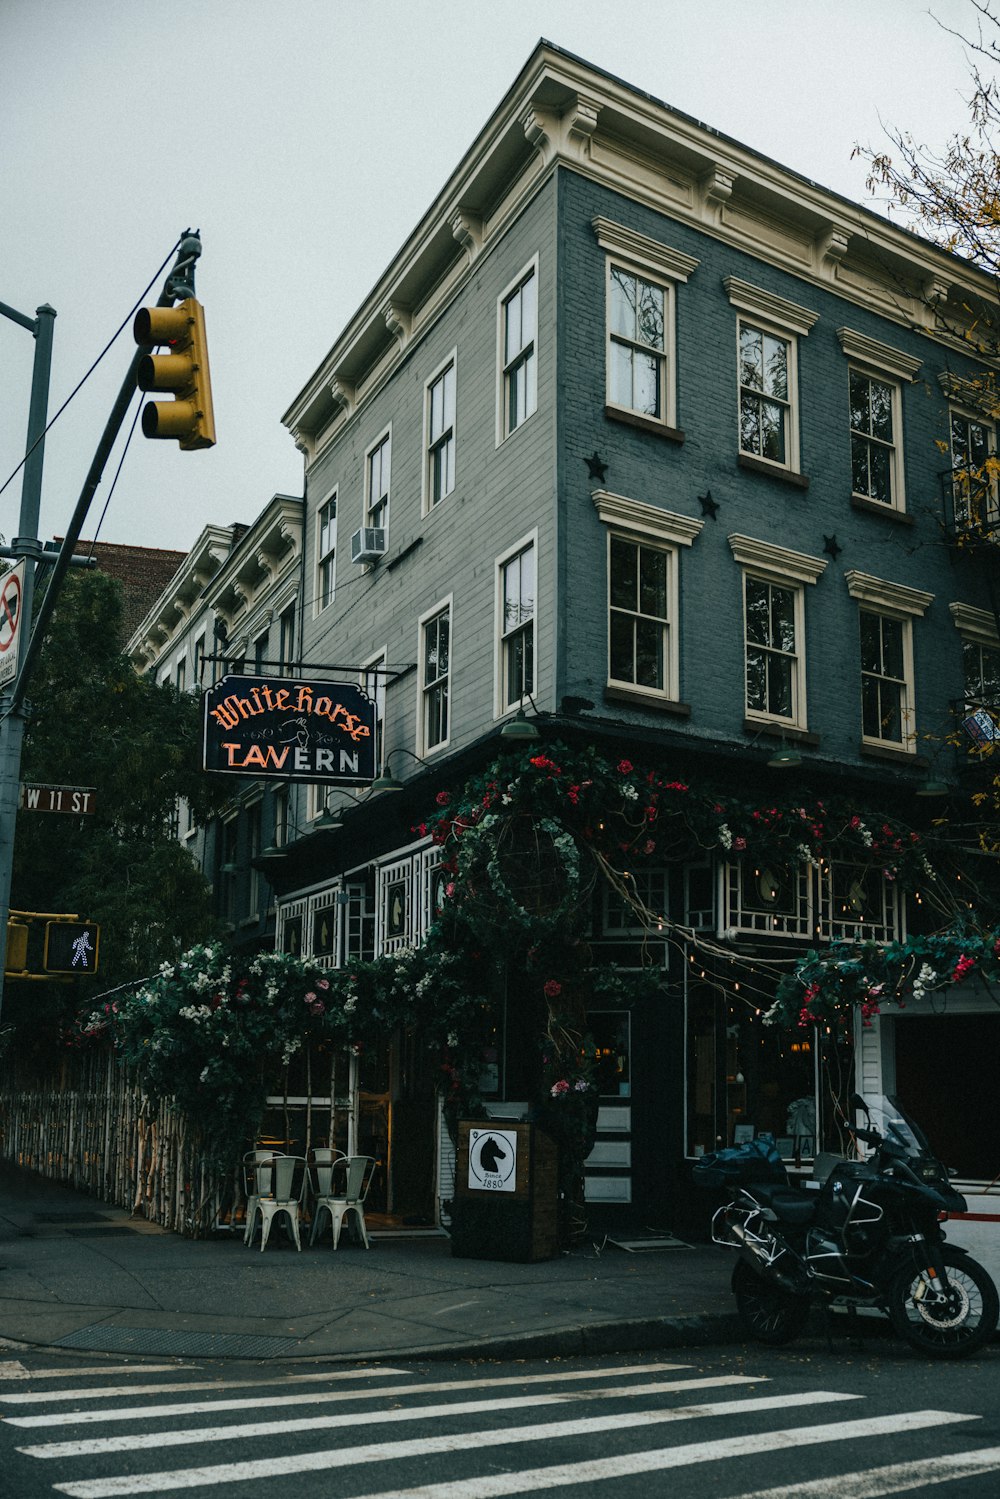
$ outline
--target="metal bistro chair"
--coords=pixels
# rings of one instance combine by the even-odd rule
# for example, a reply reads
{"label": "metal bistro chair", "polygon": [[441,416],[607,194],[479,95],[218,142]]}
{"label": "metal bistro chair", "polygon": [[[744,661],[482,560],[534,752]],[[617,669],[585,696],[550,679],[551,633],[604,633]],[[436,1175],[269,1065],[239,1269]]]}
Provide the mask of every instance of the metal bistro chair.
{"label": "metal bistro chair", "polygon": [[258,1193],[257,1213],[261,1221],[261,1252],[266,1247],[272,1222],[280,1213],[286,1216],[297,1250],[301,1250],[299,1226],[301,1206],[308,1182],[308,1167],[304,1156],[276,1155],[256,1164],[256,1172]]}
{"label": "metal bistro chair", "polygon": [[245,1218],[244,1244],[248,1244],[252,1238],[258,1212],[259,1197],[257,1173],[256,1169],[259,1164],[270,1161],[283,1152],[267,1148],[258,1148],[245,1153],[243,1160],[243,1184],[246,1203]]}
{"label": "metal bistro chair", "polygon": [[315,1241],[323,1211],[330,1214],[333,1240],[333,1248],[337,1250],[343,1221],[353,1214],[365,1247],[370,1248],[364,1213],[364,1203],[378,1163],[375,1158],[368,1156],[353,1156],[344,1158],[332,1164],[332,1171],[344,1177],[343,1192],[316,1196],[310,1242]]}

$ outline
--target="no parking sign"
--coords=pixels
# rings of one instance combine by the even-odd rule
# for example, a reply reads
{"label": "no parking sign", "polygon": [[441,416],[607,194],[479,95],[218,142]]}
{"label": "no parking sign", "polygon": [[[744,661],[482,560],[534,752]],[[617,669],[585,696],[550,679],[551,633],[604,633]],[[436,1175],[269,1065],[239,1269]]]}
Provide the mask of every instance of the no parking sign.
{"label": "no parking sign", "polygon": [[14,568],[0,579],[0,686],[4,686],[13,681],[17,675],[25,561],[21,559]]}

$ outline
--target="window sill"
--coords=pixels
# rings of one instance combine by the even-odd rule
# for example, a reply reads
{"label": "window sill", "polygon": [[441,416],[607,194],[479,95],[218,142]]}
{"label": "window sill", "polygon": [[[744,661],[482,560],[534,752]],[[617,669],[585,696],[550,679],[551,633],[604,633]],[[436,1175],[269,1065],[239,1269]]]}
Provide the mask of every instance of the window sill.
{"label": "window sill", "polygon": [[852,508],[862,513],[874,515],[898,523],[910,526],[914,525],[914,517],[889,505],[860,496],[852,495],[851,500]]}
{"label": "window sill", "polygon": [[745,718],[743,724],[744,732],[753,735],[785,740],[813,747],[820,746],[821,737],[816,733],[774,720],[762,720]]}
{"label": "window sill", "polygon": [[681,444],[685,441],[685,431],[671,427],[660,421],[626,409],[605,404],[604,413],[607,418],[658,436],[674,443]]}
{"label": "window sill", "polygon": [[605,702],[617,702],[647,708],[655,712],[665,713],[673,716],[687,718],[691,716],[691,706],[686,703],[627,688],[607,686],[604,691]]}
{"label": "window sill", "polygon": [[910,750],[889,746],[876,745],[863,740],[859,747],[859,754],[866,758],[878,759],[921,768],[929,767],[930,762],[927,756],[918,754],[915,750]]}
{"label": "window sill", "polygon": [[810,481],[807,476],[776,464],[740,452],[737,456],[738,466],[751,472],[766,476],[802,490],[808,489]]}

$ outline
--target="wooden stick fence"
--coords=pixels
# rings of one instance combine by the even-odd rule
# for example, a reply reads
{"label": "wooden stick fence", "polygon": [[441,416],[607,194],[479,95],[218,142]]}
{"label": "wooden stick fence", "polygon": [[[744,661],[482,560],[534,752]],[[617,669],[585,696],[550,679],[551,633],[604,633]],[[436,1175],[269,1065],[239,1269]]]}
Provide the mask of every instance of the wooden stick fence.
{"label": "wooden stick fence", "polygon": [[117,1205],[173,1231],[193,1237],[204,1237],[232,1210],[237,1182],[219,1180],[207,1169],[198,1132],[165,1101],[154,1108],[144,1101],[135,1081],[108,1056],[86,1053],[63,1058],[58,1074],[49,1079],[20,1079],[9,1067],[0,1090],[0,1158]]}

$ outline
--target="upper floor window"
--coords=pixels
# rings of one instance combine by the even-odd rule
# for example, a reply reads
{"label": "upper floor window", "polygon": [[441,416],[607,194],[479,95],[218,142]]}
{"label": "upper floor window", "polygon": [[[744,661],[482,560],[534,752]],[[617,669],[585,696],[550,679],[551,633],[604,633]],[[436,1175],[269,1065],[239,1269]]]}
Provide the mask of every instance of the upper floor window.
{"label": "upper floor window", "polygon": [[536,269],[533,265],[519,280],[513,289],[501,298],[502,394],[501,438],[509,436],[535,411],[537,404],[537,278]]}
{"label": "upper floor window", "polygon": [[666,353],[666,288],[612,263],[609,267],[609,316],[608,398],[611,403],[661,421],[665,420],[665,404],[667,384]]}
{"label": "upper floor window", "polygon": [[427,508],[431,509],[452,492],[455,486],[456,454],[456,365],[454,355],[445,366],[428,384],[426,394],[426,486]]}
{"label": "upper floor window", "polygon": [[723,280],[730,302],[739,310],[738,338],[739,450],[742,455],[794,472],[799,468],[798,334],[807,334],[818,315],[784,298],[731,276]]}
{"label": "upper floor window", "polygon": [[285,670],[294,664],[296,655],[295,648],[295,617],[296,607],[294,601],[284,609],[279,617],[279,658],[281,670]]}
{"label": "upper floor window", "polygon": [[852,570],[845,575],[849,593],[860,601],[860,652],[863,744],[914,752],[916,744],[912,621],[914,616],[923,615],[934,595],[905,586],[885,581]]}
{"label": "upper floor window", "polygon": [[996,448],[995,429],[991,423],[952,409],[950,413],[950,445],[951,449],[954,522],[959,531],[972,530],[978,532],[992,530],[1000,521],[1000,499],[994,465]]}
{"label": "upper floor window", "polygon": [[421,621],[421,741],[424,752],[446,744],[449,736],[450,658],[451,651],[450,632],[451,607],[449,603]]}
{"label": "upper floor window", "polygon": [[611,414],[626,413],[640,425],[650,424],[673,429],[676,420],[674,311],[676,282],[684,283],[699,263],[686,254],[623,225],[600,217],[591,222],[600,246],[607,252],[606,309],[607,334],[606,403]]}
{"label": "upper floor window", "polygon": [[623,694],[644,698],[677,699],[679,672],[677,585],[679,547],[692,544],[704,524],[654,506],[599,490],[591,496],[601,520],[608,525],[608,691],[619,696]]}
{"label": "upper floor window", "polygon": [[916,377],[922,363],[918,358],[847,327],[836,329],[841,348],[851,361],[848,372],[852,491],[855,500],[901,511],[905,509],[902,439],[902,387]]}
{"label": "upper floor window", "polygon": [[185,691],[186,687],[186,660],[183,658],[177,662],[175,676],[175,684],[178,692],[181,693]]}
{"label": "upper floor window", "polygon": [[889,506],[898,504],[899,484],[897,474],[899,455],[897,444],[898,421],[896,414],[899,398],[898,387],[852,368],[849,373],[852,491],[855,495]]}
{"label": "upper floor window", "polygon": [[805,584],[815,584],[828,562],[743,536],[731,535],[729,540],[734,556],[744,569],[744,619],[745,709],[749,720],[770,721],[805,730],[807,725],[805,626]]}
{"label": "upper floor window", "polygon": [[320,508],[317,517],[317,559],[316,610],[321,611],[333,603],[335,587],[337,531],[337,496],[335,492]]}
{"label": "upper floor window", "polygon": [[384,730],[386,699],[386,654],[383,650],[362,669],[360,684],[363,690],[375,705],[375,765],[378,770],[382,766],[384,746]]}
{"label": "upper floor window", "polygon": [[269,632],[265,630],[257,635],[254,639],[253,644],[254,674],[261,675],[268,659],[269,637]]}
{"label": "upper floor window", "polygon": [[194,642],[193,665],[193,678],[192,689],[200,692],[206,684],[204,679],[205,673],[205,663],[207,638],[205,633],[201,633]]}
{"label": "upper floor window", "polygon": [[521,547],[513,556],[501,562],[499,569],[500,643],[500,683],[499,708],[501,713],[522,703],[535,690],[535,650],[536,572],[535,546],[533,542]]}
{"label": "upper floor window", "polygon": [[391,470],[391,435],[387,433],[367,454],[366,475],[366,507],[367,511],[366,526],[387,529],[389,522],[389,501]]}

